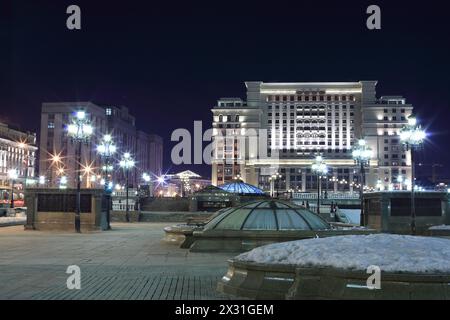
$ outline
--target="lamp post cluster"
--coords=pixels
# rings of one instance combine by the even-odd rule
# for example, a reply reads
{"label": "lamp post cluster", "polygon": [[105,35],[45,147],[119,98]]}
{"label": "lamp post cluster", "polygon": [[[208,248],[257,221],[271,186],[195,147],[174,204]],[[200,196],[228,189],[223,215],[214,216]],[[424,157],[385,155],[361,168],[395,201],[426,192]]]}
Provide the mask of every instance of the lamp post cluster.
{"label": "lamp post cluster", "polygon": [[112,156],[116,153],[117,149],[112,140],[112,136],[108,134],[103,136],[100,144],[97,147],[97,151],[103,160],[102,169],[103,175],[103,179],[102,181],[106,195],[106,209],[107,229],[109,230],[111,229],[110,222],[111,194],[112,190],[112,184],[109,179],[110,175],[114,168],[111,162]]}
{"label": "lamp post cluster", "polygon": [[324,161],[322,156],[318,155],[315,159],[311,167],[312,172],[316,174],[317,176],[317,214],[320,214],[320,204],[321,184],[321,180],[322,176],[326,176],[328,170],[327,166]]}
{"label": "lamp post cluster", "polygon": [[357,143],[352,152],[352,156],[356,164],[359,165],[360,171],[360,181],[359,185],[360,199],[361,212],[360,213],[360,225],[363,226],[365,225],[364,204],[363,196],[365,184],[365,167],[370,165],[370,160],[373,155],[372,149],[367,146],[365,139],[359,139]]}
{"label": "lamp post cluster", "polygon": [[[77,175],[77,186],[76,203],[75,224],[75,228],[76,232],[81,233],[81,224],[80,220],[81,214],[81,160],[81,148],[83,143],[88,143],[90,138],[93,133],[93,128],[85,112],[80,110],[76,112],[74,117],[72,118],[72,122],[67,126],[68,136],[75,142],[76,146],[76,163],[77,167],[76,171]],[[62,183],[62,177],[61,180]]]}
{"label": "lamp post cluster", "polygon": [[[282,177],[282,175],[278,172],[276,172],[270,176],[269,179],[270,185],[271,195],[273,198],[275,194],[275,190],[276,188],[276,195],[278,198],[279,194],[279,181]],[[277,185],[275,188],[275,182]]]}
{"label": "lamp post cluster", "polygon": [[125,185],[126,193],[126,221],[130,223],[129,212],[129,171],[134,167],[135,163],[134,159],[132,158],[130,153],[127,152],[123,154],[122,158],[119,163],[120,167],[125,171],[126,181],[126,187]]}
{"label": "lamp post cluster", "polygon": [[408,119],[408,123],[400,131],[400,138],[401,142],[406,146],[406,150],[410,150],[411,156],[411,215],[411,234],[414,235],[416,234],[416,217],[415,208],[414,191],[415,186],[414,179],[415,170],[414,165],[414,151],[421,147],[426,137],[426,133],[417,122],[415,115],[411,115]]}
{"label": "lamp post cluster", "polygon": [[[81,212],[81,152],[83,143],[88,143],[94,131],[94,129],[85,111],[82,110],[75,112],[70,124],[67,125],[67,134],[76,144],[76,150],[75,154],[77,165],[76,171],[77,183],[76,207],[75,220],[75,228],[76,232],[81,232],[81,224],[80,222]],[[117,148],[110,134],[105,134],[102,138],[96,149],[102,160],[102,168],[103,177],[94,175],[93,174],[91,182],[101,178],[101,183],[104,188],[107,202],[106,211],[107,228],[110,229],[111,194],[113,189],[113,184],[110,178],[114,169],[113,156],[117,152]],[[126,221],[130,222],[129,213],[129,170],[135,166],[135,162],[130,153],[126,152],[123,155],[118,165],[124,170],[126,178]],[[64,174],[64,168],[59,168],[60,182],[60,188],[65,188],[67,184],[67,178]],[[91,166],[87,166],[83,169],[87,175],[92,172]],[[52,162],[61,162],[59,155],[55,155]],[[40,184],[45,184],[45,177],[39,177]]]}

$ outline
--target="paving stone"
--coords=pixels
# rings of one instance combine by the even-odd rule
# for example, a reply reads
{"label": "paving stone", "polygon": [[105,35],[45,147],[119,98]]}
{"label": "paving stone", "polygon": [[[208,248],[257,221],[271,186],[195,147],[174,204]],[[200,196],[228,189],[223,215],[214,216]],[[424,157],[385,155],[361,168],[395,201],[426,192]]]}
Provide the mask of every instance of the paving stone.
{"label": "paving stone", "polygon": [[[29,231],[24,231],[22,227],[8,227],[0,229],[0,249],[2,253],[0,259],[0,299],[35,299],[39,300],[68,299],[156,299],[227,299],[230,297],[216,291],[217,282],[227,270],[227,261],[232,255],[220,253],[192,253],[187,250],[161,243],[164,233],[162,228],[168,224],[154,223],[141,223],[137,224],[115,223],[112,231],[84,234],[71,234]],[[68,276],[66,272],[68,265],[78,265],[81,270],[81,290],[70,290],[65,286]]]}

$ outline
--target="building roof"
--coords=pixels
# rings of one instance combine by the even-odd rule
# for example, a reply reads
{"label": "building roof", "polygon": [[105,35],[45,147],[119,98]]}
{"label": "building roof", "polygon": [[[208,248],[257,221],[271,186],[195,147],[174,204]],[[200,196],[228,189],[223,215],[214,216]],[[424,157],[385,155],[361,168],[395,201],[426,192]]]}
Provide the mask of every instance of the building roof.
{"label": "building roof", "polygon": [[269,231],[294,230],[323,230],[330,229],[329,224],[319,216],[312,212],[302,207],[286,202],[278,200],[259,200],[226,210],[205,225],[204,231],[211,230],[265,230]]}
{"label": "building roof", "polygon": [[183,177],[183,176],[191,178],[200,178],[201,176],[196,173],[189,170],[185,170],[187,171],[183,171],[176,174],[174,174],[174,176]]}
{"label": "building roof", "polygon": [[234,180],[234,181],[220,185],[218,187],[225,191],[237,194],[244,195],[265,195],[264,191],[252,185],[246,183],[240,180]]}

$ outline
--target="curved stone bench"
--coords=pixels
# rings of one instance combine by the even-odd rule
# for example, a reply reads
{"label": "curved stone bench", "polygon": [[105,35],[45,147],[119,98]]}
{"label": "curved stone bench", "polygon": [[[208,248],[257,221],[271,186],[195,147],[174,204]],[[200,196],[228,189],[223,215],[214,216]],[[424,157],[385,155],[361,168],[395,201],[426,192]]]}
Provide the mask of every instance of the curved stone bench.
{"label": "curved stone bench", "polygon": [[333,267],[316,268],[296,268],[295,281],[285,297],[288,299],[329,299],[338,300],[342,299],[361,300],[414,300],[431,299],[435,300],[450,299],[450,274],[433,274],[399,273],[381,272],[380,289],[369,289],[366,282],[370,275],[363,271],[354,271],[332,268]]}
{"label": "curved stone bench", "polygon": [[[162,241],[170,244],[181,245],[182,248],[189,248],[192,243],[192,235],[195,230],[201,229],[202,228],[196,225],[178,224],[180,225],[169,226],[164,228],[165,235]],[[188,239],[190,243],[186,243]]]}
{"label": "curved stone bench", "polygon": [[231,259],[229,262],[229,267],[227,273],[218,283],[217,290],[222,293],[254,299],[280,300],[284,300],[289,288],[293,285],[295,277],[295,266],[287,265],[273,265],[257,263],[242,262]]}
{"label": "curved stone bench", "polygon": [[398,299],[402,300],[431,299],[450,299],[450,274],[425,274],[403,273],[381,273],[381,289],[368,289],[366,281],[370,275],[363,271],[352,271],[327,267],[297,267],[293,265],[255,263],[256,262],[244,262],[231,259],[227,273],[218,283],[217,290],[223,293],[245,298],[274,300],[289,299],[332,299],[336,300],[343,299]]}
{"label": "curved stone bench", "polygon": [[450,229],[429,229],[429,235],[433,237],[450,237]]}

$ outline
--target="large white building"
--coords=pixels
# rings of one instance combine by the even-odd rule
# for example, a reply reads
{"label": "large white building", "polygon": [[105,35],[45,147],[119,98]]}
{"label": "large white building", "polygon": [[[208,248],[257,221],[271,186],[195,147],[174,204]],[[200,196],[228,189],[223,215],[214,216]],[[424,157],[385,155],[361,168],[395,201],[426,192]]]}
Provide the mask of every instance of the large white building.
{"label": "large white building", "polygon": [[323,179],[322,186],[330,191],[352,191],[359,183],[359,170],[352,158],[352,147],[358,139],[364,138],[374,154],[366,171],[366,187],[376,189],[407,189],[411,172],[410,153],[404,150],[399,138],[399,131],[412,113],[412,107],[402,96],[388,96],[376,97],[376,81],[360,81],[356,82],[281,83],[246,82],[247,92],[246,102],[239,98],[221,98],[212,110],[213,116],[214,155],[212,163],[212,184],[219,185],[239,176],[246,182],[268,190],[270,176],[277,172],[281,174],[281,179],[277,181],[279,189],[306,192],[317,189],[317,178],[311,171],[311,166],[316,155],[322,155],[329,169],[327,179]]}

